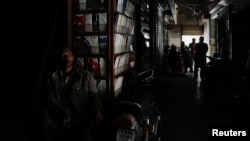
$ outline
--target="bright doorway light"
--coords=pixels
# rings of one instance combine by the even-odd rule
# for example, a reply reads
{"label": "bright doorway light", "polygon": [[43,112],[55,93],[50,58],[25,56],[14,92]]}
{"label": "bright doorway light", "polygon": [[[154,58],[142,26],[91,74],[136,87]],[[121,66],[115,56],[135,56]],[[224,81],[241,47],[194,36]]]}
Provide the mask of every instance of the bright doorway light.
{"label": "bright doorway light", "polygon": [[184,44],[188,46],[190,42],[191,43],[192,42],[192,38],[195,38],[196,39],[196,43],[200,42],[199,41],[199,37],[202,35],[182,35],[182,41],[183,41],[186,43]]}

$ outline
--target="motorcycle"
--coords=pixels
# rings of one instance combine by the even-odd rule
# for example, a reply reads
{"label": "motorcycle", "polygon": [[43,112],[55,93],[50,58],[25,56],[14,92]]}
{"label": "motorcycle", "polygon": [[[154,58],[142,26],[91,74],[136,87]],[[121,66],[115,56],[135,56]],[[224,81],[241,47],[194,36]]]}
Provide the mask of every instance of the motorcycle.
{"label": "motorcycle", "polygon": [[115,106],[113,121],[112,120],[113,133],[112,140],[115,141],[160,141],[161,137],[160,130],[161,132],[162,126],[163,126],[161,121],[162,117],[160,112],[156,104],[156,102],[154,102],[149,105],[143,105],[133,101],[119,101]]}

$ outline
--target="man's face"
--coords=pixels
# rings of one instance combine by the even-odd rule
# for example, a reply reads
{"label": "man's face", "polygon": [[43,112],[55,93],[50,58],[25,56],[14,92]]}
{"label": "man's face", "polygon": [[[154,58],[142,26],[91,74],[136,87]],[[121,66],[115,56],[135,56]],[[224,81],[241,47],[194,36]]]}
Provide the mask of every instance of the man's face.
{"label": "man's face", "polygon": [[63,49],[61,56],[61,60],[62,60],[64,66],[67,67],[72,66],[74,61],[74,56],[71,50],[69,49]]}

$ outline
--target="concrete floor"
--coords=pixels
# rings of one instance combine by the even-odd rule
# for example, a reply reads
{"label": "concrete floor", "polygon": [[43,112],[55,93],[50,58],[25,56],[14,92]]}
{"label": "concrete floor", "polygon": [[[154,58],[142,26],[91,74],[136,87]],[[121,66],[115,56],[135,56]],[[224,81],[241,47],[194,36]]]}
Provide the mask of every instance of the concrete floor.
{"label": "concrete floor", "polygon": [[[249,111],[240,113],[234,112],[241,110],[236,108],[230,109],[232,107],[226,107],[222,105],[217,106],[212,104],[208,102],[207,96],[207,92],[203,90],[203,83],[198,79],[194,81],[192,73],[187,73],[186,77],[182,76],[173,76],[166,74],[162,75],[155,83],[153,90],[148,91],[147,89],[138,90],[137,92],[140,93],[149,92],[153,94],[157,100],[159,105],[159,108],[163,116],[164,129],[163,130],[163,141],[210,141],[211,131],[212,128],[218,128],[222,127],[226,129],[232,128],[235,129],[242,129],[241,127],[249,125],[249,116],[247,116],[247,112],[249,115]],[[29,114],[24,114],[20,111],[17,113],[10,113],[1,115],[1,141],[34,141],[30,136],[31,132],[30,127],[30,119]],[[153,97],[137,97],[140,99],[150,100]]]}
{"label": "concrete floor", "polygon": [[243,118],[233,111],[236,109],[229,110],[231,106],[226,107],[223,105],[215,105],[208,100],[208,93],[203,87],[203,82],[199,79],[193,79],[193,74],[188,72],[185,76],[174,76],[166,75],[161,77],[158,84],[157,88],[159,92],[159,100],[160,104],[159,107],[163,115],[165,124],[164,130],[163,139],[167,141],[202,141],[215,140],[213,137],[211,140],[211,129],[216,128],[233,129],[231,128],[244,129],[249,129],[249,126],[245,127],[250,123],[245,114]]}

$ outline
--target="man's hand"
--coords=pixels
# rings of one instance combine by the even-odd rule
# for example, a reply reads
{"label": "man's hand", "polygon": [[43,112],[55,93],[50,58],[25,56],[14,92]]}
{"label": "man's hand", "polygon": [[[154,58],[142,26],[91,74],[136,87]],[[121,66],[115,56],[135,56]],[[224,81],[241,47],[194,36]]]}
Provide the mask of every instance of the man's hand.
{"label": "man's hand", "polygon": [[48,112],[47,110],[43,110],[43,121],[42,128],[45,134],[49,131],[48,130],[49,126],[56,127],[56,125],[52,122]]}

